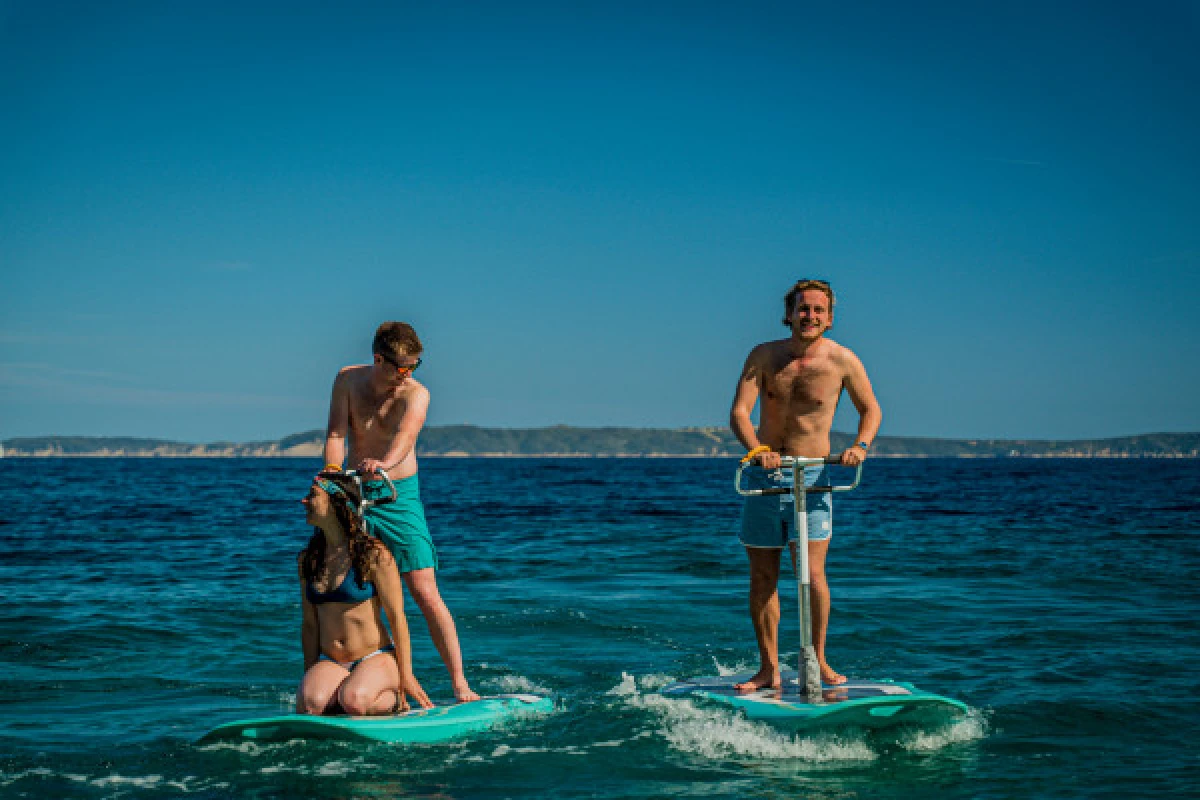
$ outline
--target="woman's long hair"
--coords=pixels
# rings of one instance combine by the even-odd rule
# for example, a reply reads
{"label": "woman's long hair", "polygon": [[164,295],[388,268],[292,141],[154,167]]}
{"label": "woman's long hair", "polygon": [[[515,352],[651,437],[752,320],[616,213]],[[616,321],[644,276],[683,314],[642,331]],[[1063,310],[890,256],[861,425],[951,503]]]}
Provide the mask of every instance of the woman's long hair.
{"label": "woman's long hair", "polygon": [[[365,588],[365,583],[371,579],[377,556],[375,543],[351,505],[346,493],[358,498],[358,490],[354,485],[327,475],[326,479],[338,485],[343,491],[329,494],[335,515],[345,534],[352,563],[357,574],[357,583],[360,589]],[[316,528],[306,548],[301,555],[302,574],[306,582],[313,583],[324,567],[327,543],[324,533],[320,528]]]}

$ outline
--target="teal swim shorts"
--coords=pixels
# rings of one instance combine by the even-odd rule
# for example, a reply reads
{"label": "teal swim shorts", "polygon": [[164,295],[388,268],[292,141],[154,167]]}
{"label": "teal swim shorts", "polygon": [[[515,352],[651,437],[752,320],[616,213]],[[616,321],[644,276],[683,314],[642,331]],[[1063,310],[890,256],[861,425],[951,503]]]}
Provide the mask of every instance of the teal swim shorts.
{"label": "teal swim shorts", "polygon": [[[425,568],[437,568],[438,562],[436,551],[429,531],[419,493],[418,476],[414,475],[394,482],[397,493],[396,501],[368,507],[364,515],[364,522],[369,533],[383,541],[395,559],[399,572],[403,574]],[[371,480],[363,483],[364,496],[373,501],[390,496],[383,480]]]}
{"label": "teal swim shorts", "polygon": [[[746,497],[742,514],[740,540],[745,547],[768,548],[782,548],[797,538],[794,528],[794,498],[790,492],[782,495],[754,496]],[[808,538],[811,542],[829,540],[832,534],[832,493],[806,494]],[[744,488],[759,489],[784,487],[791,490],[793,483],[792,469],[765,470],[758,467],[749,467],[743,474]],[[831,485],[828,466],[805,467],[805,486]]]}

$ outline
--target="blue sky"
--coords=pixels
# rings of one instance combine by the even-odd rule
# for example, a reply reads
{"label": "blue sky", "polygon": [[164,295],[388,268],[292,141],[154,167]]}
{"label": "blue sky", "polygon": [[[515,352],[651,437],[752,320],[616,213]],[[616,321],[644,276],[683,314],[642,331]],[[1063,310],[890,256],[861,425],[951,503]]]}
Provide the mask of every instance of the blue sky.
{"label": "blue sky", "polygon": [[[47,434],[156,436],[194,441],[267,439],[322,426],[330,381],[341,364],[367,360],[373,328],[385,318],[412,321],[427,346],[421,377],[433,392],[430,424],[675,426],[724,424],[741,362],[754,343],[781,335],[782,294],[799,277],[827,277],[840,293],[833,337],[861,355],[885,410],[884,435],[1079,438],[1200,429],[1200,252],[1200,8],[1195,3],[965,4],[486,4],[4,3],[0,9],[0,437]],[[837,427],[855,424],[844,400]]]}

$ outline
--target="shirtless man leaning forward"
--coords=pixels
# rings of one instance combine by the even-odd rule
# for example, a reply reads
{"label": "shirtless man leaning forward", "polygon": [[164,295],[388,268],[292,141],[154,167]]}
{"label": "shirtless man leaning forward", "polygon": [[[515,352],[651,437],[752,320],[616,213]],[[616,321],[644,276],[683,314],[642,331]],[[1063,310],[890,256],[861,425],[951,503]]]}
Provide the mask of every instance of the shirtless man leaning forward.
{"label": "shirtless man leaning forward", "polygon": [[[833,321],[834,294],[826,281],[801,280],[786,293],[784,325],[792,330],[789,338],[759,344],[749,355],[740,376],[730,415],[731,429],[761,469],[747,469],[745,479],[751,488],[792,487],[791,471],[781,469],[781,456],[824,458],[831,453],[830,433],[840,393],[845,389],[860,415],[856,443],[840,455],[840,464],[855,467],[864,460],[883,418],[864,367],[854,353],[825,336]],[[779,599],[777,589],[782,548],[789,543],[794,563],[796,557],[792,494],[745,498],[740,538],[748,554],[751,574],[749,608],[762,663],[759,672],[736,688],[747,690],[781,686],[778,650]],[[824,568],[832,531],[831,493],[807,495],[813,643],[824,683],[837,684],[847,680],[826,663],[825,644],[830,608],[830,595]],[[829,485],[828,467],[807,467],[805,485]],[[756,433],[750,415],[761,397],[760,426]]]}
{"label": "shirtless man leaning forward", "polygon": [[[385,543],[395,559],[402,580],[426,619],[432,638],[451,677],[454,694],[460,703],[479,699],[465,677],[455,624],[439,592],[435,577],[437,558],[419,495],[415,443],[426,418],[430,397],[429,391],[411,376],[421,362],[422,344],[410,324],[388,321],[378,327],[373,342],[373,364],[345,366],[337,375],[332,392],[324,454],[327,470],[340,470],[345,459],[347,438],[355,469],[366,474],[385,469],[399,493],[396,502],[369,507],[363,519],[369,532]],[[382,479],[364,481],[364,494],[369,500],[388,495]]]}

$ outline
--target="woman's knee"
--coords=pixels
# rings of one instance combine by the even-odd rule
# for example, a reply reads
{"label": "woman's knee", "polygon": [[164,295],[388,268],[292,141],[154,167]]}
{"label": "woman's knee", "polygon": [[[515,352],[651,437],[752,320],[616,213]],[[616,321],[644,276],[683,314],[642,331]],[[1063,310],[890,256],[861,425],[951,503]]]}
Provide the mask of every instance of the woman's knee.
{"label": "woman's knee", "polygon": [[360,686],[351,688],[345,687],[339,692],[340,703],[345,713],[351,715],[367,715],[371,712],[378,693],[370,691],[365,687]]}
{"label": "woman's knee", "polygon": [[316,687],[308,687],[302,686],[298,693],[297,708],[297,713],[319,715],[327,713],[333,696],[334,692]]}

